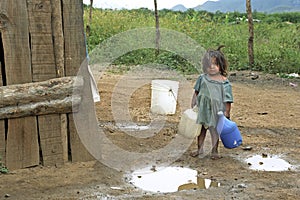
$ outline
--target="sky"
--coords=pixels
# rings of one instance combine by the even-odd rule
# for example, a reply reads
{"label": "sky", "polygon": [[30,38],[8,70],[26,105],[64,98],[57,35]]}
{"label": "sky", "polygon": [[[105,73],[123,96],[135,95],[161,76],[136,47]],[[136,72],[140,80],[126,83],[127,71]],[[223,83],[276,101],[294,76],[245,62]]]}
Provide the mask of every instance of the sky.
{"label": "sky", "polygon": [[[154,1],[152,0],[94,0],[93,2],[93,6],[96,7],[100,8],[121,9],[123,8],[128,9],[134,9],[138,8],[145,7],[152,10],[154,9]],[[179,4],[183,5],[187,8],[191,8],[195,7],[204,3],[209,0],[157,0],[157,3],[158,9],[165,9],[163,8],[170,9]],[[84,3],[88,5],[90,4],[90,0],[83,0],[83,4]],[[217,1],[215,0],[210,0],[213,1]]]}

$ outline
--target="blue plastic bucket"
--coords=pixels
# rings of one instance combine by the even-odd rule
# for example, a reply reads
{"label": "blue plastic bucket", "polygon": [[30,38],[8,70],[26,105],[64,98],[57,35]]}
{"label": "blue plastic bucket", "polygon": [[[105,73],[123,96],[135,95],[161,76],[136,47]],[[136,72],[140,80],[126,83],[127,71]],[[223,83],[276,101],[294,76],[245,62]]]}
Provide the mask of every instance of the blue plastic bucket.
{"label": "blue plastic bucket", "polygon": [[223,114],[223,112],[218,112],[219,118],[217,126],[217,131],[219,134],[224,147],[231,149],[231,148],[235,148],[241,145],[242,143],[242,137],[240,132],[235,122],[232,121],[227,119]]}

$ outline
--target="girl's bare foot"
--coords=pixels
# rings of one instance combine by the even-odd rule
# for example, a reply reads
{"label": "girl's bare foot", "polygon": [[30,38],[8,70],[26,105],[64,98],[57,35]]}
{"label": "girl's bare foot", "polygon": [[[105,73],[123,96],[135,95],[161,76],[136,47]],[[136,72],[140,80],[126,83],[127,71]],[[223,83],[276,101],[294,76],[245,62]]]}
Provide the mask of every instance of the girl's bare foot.
{"label": "girl's bare foot", "polygon": [[203,151],[202,150],[198,150],[193,152],[192,153],[191,151],[190,156],[195,157],[199,156],[199,155],[203,154]]}
{"label": "girl's bare foot", "polygon": [[217,154],[212,154],[211,157],[212,160],[217,160],[222,158],[223,157]]}
{"label": "girl's bare foot", "polygon": [[195,151],[193,152],[192,153],[191,151],[190,156],[195,157],[197,157],[199,155],[199,151]]}

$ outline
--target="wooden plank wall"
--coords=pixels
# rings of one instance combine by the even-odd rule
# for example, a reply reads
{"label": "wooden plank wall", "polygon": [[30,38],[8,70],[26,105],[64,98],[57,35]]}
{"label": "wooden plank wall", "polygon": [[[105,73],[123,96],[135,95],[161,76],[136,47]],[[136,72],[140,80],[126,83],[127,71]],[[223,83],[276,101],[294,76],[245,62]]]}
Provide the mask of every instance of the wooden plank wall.
{"label": "wooden plank wall", "polygon": [[[0,87],[4,84],[2,80],[4,76],[7,85],[44,81],[52,78],[66,76],[73,76],[77,75],[79,69],[86,56],[84,35],[83,14],[82,0],[1,0],[0,9],[0,30],[4,53],[5,66],[0,64],[1,69],[5,67],[5,69],[0,71]],[[41,163],[47,166],[60,165],[66,163],[70,158],[73,162],[82,161],[86,161],[94,159],[84,147],[76,130],[72,114],[52,114],[50,115],[36,116],[14,119],[0,120],[0,156],[2,156],[7,167],[11,170],[39,165]],[[88,78],[85,82],[89,84]],[[87,70],[87,63],[85,67]]]}
{"label": "wooden plank wall", "polygon": [[[29,26],[26,1],[14,0],[1,0],[1,7],[0,11],[6,11],[7,24],[4,30],[1,31],[2,35],[4,54],[6,78],[7,85],[14,84],[18,84],[32,82],[32,75],[30,50],[28,26]],[[13,119],[8,120],[6,148],[6,166],[10,169],[16,169],[39,165],[39,154],[38,133],[36,116]]]}

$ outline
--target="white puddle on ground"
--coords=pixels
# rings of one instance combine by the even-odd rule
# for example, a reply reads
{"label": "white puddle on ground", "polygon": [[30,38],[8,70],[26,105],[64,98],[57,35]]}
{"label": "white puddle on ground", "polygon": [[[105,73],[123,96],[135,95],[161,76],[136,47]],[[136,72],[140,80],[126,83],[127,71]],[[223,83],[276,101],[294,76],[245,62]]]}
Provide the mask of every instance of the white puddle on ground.
{"label": "white puddle on ground", "polygon": [[269,155],[263,154],[261,155],[256,155],[246,159],[247,164],[251,167],[248,168],[255,170],[268,171],[284,171],[291,170],[291,169],[293,166],[286,161],[280,158],[279,156],[275,155]]}
{"label": "white puddle on ground", "polygon": [[134,131],[138,131],[147,130],[151,128],[149,126],[141,125],[131,124],[125,125],[121,124],[117,124],[117,127],[121,129]]}
{"label": "white puddle on ground", "polygon": [[201,189],[207,189],[211,187],[220,187],[220,183],[218,183],[209,179],[203,179],[198,177],[197,171],[189,168],[177,167],[169,167],[153,168],[147,168],[135,171],[131,174],[131,178],[129,182],[135,186],[142,189],[146,191],[166,193],[169,192],[174,192],[182,190]]}

